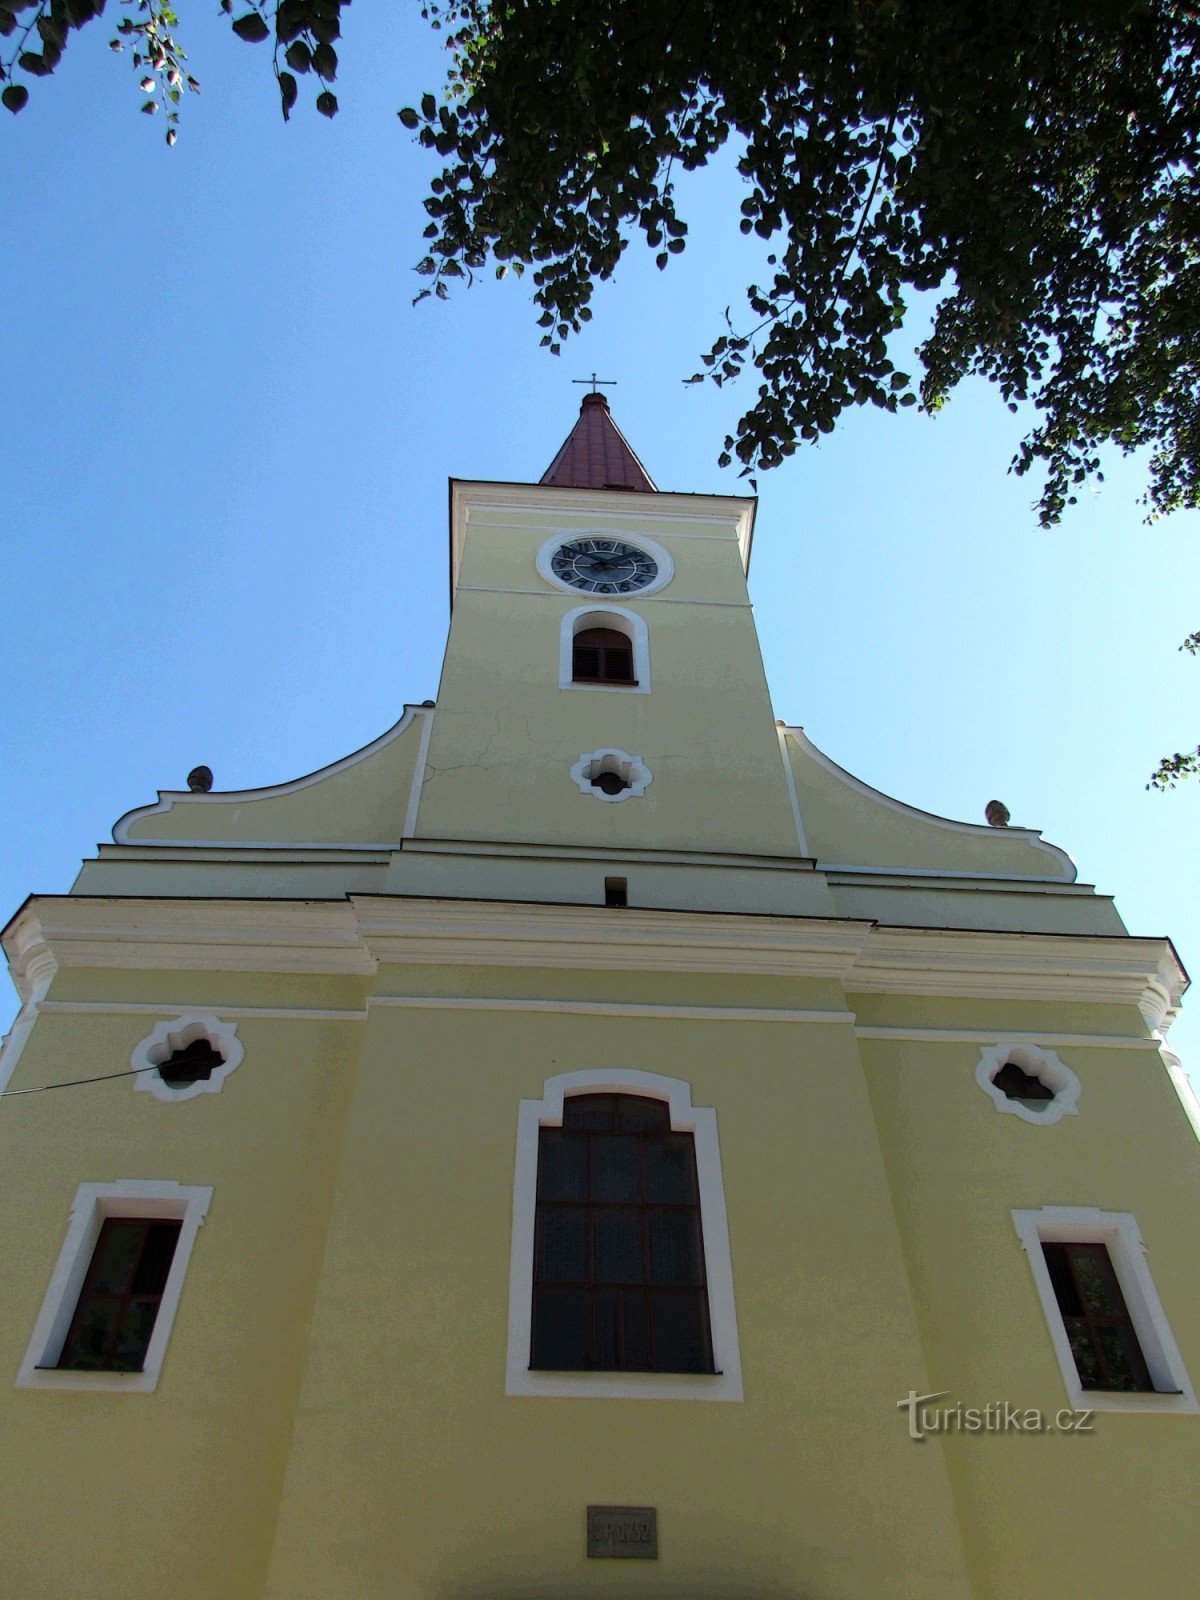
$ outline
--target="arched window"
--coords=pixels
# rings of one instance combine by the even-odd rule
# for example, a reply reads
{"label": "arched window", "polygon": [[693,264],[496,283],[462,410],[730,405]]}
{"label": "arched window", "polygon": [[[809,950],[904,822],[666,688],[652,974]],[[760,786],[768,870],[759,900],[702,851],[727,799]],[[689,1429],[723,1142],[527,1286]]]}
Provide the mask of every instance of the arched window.
{"label": "arched window", "polygon": [[506,1393],[512,1395],[741,1401],[743,1389],[716,1115],[712,1108],[694,1107],[687,1082],[626,1068],[597,1068],[548,1078],[541,1099],[520,1101],[515,1165]]}
{"label": "arched window", "polygon": [[672,1130],[668,1107],[663,1100],[620,1094],[584,1094],[565,1099],[562,1126],[540,1128],[530,1365],[533,1370],[710,1373],[714,1372],[694,1135]]}
{"label": "arched window", "polygon": [[588,693],[649,694],[651,689],[649,631],[645,618],[629,608],[594,604],[578,607],[564,614],[560,624],[559,687]]}
{"label": "arched window", "polygon": [[574,635],[572,654],[572,682],[610,683],[631,686],[635,685],[632,642],[626,634],[609,627],[591,627]]}

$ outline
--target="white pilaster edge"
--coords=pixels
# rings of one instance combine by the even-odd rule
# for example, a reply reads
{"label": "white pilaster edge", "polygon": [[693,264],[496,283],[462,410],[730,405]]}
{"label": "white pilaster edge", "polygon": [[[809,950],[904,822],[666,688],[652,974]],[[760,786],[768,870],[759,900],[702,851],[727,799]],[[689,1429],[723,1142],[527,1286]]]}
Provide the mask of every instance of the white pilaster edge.
{"label": "white pilaster edge", "polygon": [[[172,1181],[126,1179],[108,1183],[80,1183],[71,1208],[67,1232],[16,1381],[17,1388],[87,1390],[110,1392],[150,1392],[156,1388],[196,1236],[208,1210],[214,1190],[210,1187],[184,1186]],[[56,1365],[66,1338],[99,1234],[105,1217],[126,1217],[180,1219],[181,1230],[146,1355],[143,1371],[130,1373],[59,1370]]]}
{"label": "white pilaster edge", "polygon": [[[127,811],[113,826],[113,839],[117,844],[147,848],[177,848],[194,842],[216,847],[236,848],[241,841],[208,840],[204,835],[203,808],[259,801],[292,794],[322,782],[371,757],[403,734],[418,717],[424,723],[402,836],[410,837],[415,820],[434,707],[406,706],[401,719],[366,746],[312,773],[275,785],[236,791],[203,792],[181,791],[159,791],[156,803]],[[184,807],[196,808],[196,839],[149,837],[131,837],[130,830],[142,819],[157,814],[165,814]],[[306,841],[255,841],[250,842],[256,847],[304,848]],[[384,845],[355,844],[352,848],[390,848]],[[317,840],[312,847],[327,848]]]}
{"label": "white pilaster edge", "polygon": [[[715,1110],[692,1106],[690,1085],[681,1080],[629,1069],[594,1069],[558,1075],[545,1080],[542,1099],[520,1101],[514,1179],[506,1386],[508,1396],[533,1397],[738,1401],[744,1399],[730,1248]],[[666,1101],[672,1130],[692,1132],[695,1145],[715,1375],[608,1372],[542,1372],[529,1368],[539,1129],[562,1126],[564,1100],[568,1095],[594,1092],[627,1093]]]}
{"label": "white pilaster edge", "polygon": [[[983,1049],[975,1071],[976,1082],[1001,1113],[1010,1113],[1033,1125],[1050,1125],[1077,1113],[1081,1086],[1079,1078],[1052,1049],[1022,1040],[1006,1039]],[[1042,1103],[1045,1109],[1035,1111],[1018,1100],[1010,1098],[993,1080],[1007,1062],[1013,1062],[1025,1072],[1038,1079],[1053,1092],[1053,1099]]]}
{"label": "white pilaster edge", "polygon": [[[836,763],[810,740],[802,727],[784,724],[781,730],[784,737],[793,739],[797,746],[818,765],[846,786],[875,803],[931,826],[978,838],[988,837],[993,843],[1017,837],[1033,848],[1046,852],[1053,861],[1057,870],[1046,874],[1047,880],[1073,882],[1077,876],[1076,865],[1065,850],[1044,840],[1039,830],[1009,827],[999,830],[987,824],[973,824],[943,817],[914,807],[870,786]],[[848,870],[831,866],[830,870]]]}
{"label": "white pilaster edge", "polygon": [[[1035,1210],[1012,1210],[1014,1226],[1029,1263],[1070,1403],[1074,1408],[1107,1411],[1196,1413],[1197,1399],[1147,1265],[1145,1246],[1132,1213],[1103,1211],[1093,1207],[1046,1206]],[[1044,1242],[1105,1243],[1156,1393],[1086,1390],[1082,1387],[1041,1247]]]}
{"label": "white pilaster edge", "polygon": [[[179,1102],[193,1099],[202,1094],[219,1094],[226,1079],[241,1063],[244,1057],[244,1047],[238,1039],[236,1024],[210,1013],[190,1011],[159,1024],[133,1048],[131,1059],[134,1090],[150,1093],[163,1102]],[[169,1059],[174,1052],[186,1048],[201,1039],[207,1039],[223,1058],[222,1064],[211,1072],[208,1078],[177,1088],[165,1082],[156,1069]]]}
{"label": "white pilaster edge", "polygon": [[20,1009],[9,1030],[0,1042],[0,1094],[6,1089],[26,1044],[57,969],[56,957],[44,944],[37,944],[23,951],[12,963],[12,975],[22,1001]]}

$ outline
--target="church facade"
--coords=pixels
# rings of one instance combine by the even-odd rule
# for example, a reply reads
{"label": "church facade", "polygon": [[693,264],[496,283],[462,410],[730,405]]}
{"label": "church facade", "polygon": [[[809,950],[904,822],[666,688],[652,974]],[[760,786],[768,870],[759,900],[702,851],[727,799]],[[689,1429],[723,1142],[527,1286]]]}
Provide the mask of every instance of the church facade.
{"label": "church facade", "polygon": [[1200,1425],[1200,1173],[1194,1103],[1163,1038],[1187,981],[1169,941],[1132,935],[1061,850],[1026,828],[948,822],[868,789],[774,716],[746,589],[756,504],[736,497],[659,492],[595,393],[541,482],[451,484],[451,625],[439,693],[366,748],[312,775],[255,791],[212,793],[209,774],[126,815],[66,896],[31,896],[3,933],[23,1007],[3,1050],[0,1407],[9,1473],[0,1511],[0,1600],[534,1600],[633,1595],[729,1600],[1058,1600],[1065,1594],[1191,1599],[1200,1552],[1192,1503]]}

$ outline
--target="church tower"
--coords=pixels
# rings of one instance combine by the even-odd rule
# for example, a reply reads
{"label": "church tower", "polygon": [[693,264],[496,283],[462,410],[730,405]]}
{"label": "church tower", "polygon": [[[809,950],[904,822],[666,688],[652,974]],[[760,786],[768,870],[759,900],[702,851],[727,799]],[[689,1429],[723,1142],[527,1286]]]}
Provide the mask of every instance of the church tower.
{"label": "church tower", "polygon": [[0,1600],[529,1600],[691,1596],[701,1600],[1052,1600],[1074,1593],[1191,1600],[1200,1545],[1179,1493],[1195,1468],[1200,1357],[1198,1112],[1164,1036],[1187,982],[1169,940],[1133,936],[1060,848],[1027,829],[959,823],[918,811],[855,780],[773,712],[747,590],[755,501],[659,490],[595,392],[538,483],[451,482],[451,623],[437,702],[411,706],[376,742],[318,772],[258,790],[213,793],[207,772],[125,815],[66,896],[31,896],[3,933],[23,1007],[1,1053],[3,1429],[13,1470],[0,1514]]}

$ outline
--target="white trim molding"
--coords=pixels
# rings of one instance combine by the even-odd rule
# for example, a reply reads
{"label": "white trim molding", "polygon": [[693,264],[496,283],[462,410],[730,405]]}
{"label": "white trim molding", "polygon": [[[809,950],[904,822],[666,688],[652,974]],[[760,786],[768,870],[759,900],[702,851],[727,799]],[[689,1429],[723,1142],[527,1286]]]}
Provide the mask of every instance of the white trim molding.
{"label": "white trim molding", "polygon": [[[542,1099],[520,1101],[514,1181],[509,1303],[506,1394],[519,1397],[684,1399],[718,1401],[742,1401],[743,1389],[731,1259],[715,1109],[692,1106],[690,1085],[681,1080],[635,1070],[595,1068],[547,1078]],[[625,1093],[667,1102],[672,1131],[692,1132],[695,1144],[715,1374],[681,1374],[622,1372],[551,1372],[530,1370],[534,1246],[539,1135],[540,1127],[561,1127],[565,1097],[592,1092]]]}
{"label": "white trim molding", "polygon": [[[1077,1112],[1081,1086],[1079,1078],[1054,1051],[1034,1044],[1009,1040],[1000,1042],[982,1050],[975,1072],[976,1081],[1001,1113],[1011,1113],[1032,1124],[1049,1125]],[[1037,1109],[1007,1095],[995,1082],[996,1075],[1010,1062],[1041,1082],[1052,1092],[1052,1099],[1038,1103],[1042,1109]]]}
{"label": "white trim molding", "polygon": [[580,589],[563,581],[552,570],[553,557],[562,545],[583,539],[617,541],[629,544],[647,553],[656,562],[657,572],[653,580],[630,596],[591,596],[594,604],[604,606],[611,600],[648,597],[663,589],[674,577],[674,562],[669,552],[658,542],[640,531],[624,531],[615,527],[600,529],[594,526],[571,529],[562,528],[541,544],[536,554],[536,568],[539,576],[554,588],[577,596],[581,594]]}
{"label": "white trim molding", "polygon": [[[195,1238],[210,1206],[212,1187],[186,1187],[171,1181],[119,1180],[112,1183],[82,1183],[72,1205],[66,1236],[16,1381],[17,1388],[92,1390],[108,1392],[150,1392],[156,1388]],[[141,1372],[81,1371],[57,1366],[104,1220],[110,1218],[180,1219],[181,1229]]]}
{"label": "white trim molding", "polygon": [[[608,803],[619,803],[634,797],[641,797],[653,780],[653,776],[640,757],[615,748],[606,748],[582,755],[570,770],[570,777],[583,794]],[[609,773],[620,776],[625,782],[625,786],[614,793],[608,793],[598,786],[597,779]]]}
{"label": "white trim molding", "polygon": [[[244,1049],[237,1037],[236,1023],[221,1020],[213,1014],[191,1012],[158,1024],[150,1034],[135,1046],[131,1056],[134,1090],[149,1092],[162,1101],[175,1102],[190,1100],[202,1094],[219,1094],[226,1078],[243,1062]],[[223,1058],[221,1065],[213,1069],[209,1076],[177,1088],[166,1082],[157,1070],[177,1051],[185,1049],[201,1040],[206,1040]]]}
{"label": "white trim molding", "polygon": [[[1197,1413],[1196,1397],[1148,1267],[1140,1231],[1132,1213],[1102,1211],[1096,1208],[1048,1206],[1035,1210],[1012,1210],[1017,1235],[1027,1256],[1070,1403],[1076,1409],[1115,1411]],[[1049,1243],[1102,1243],[1106,1247],[1152,1382],[1155,1392],[1098,1391],[1082,1387],[1041,1245]]]}
{"label": "white trim molding", "polygon": [[[559,689],[588,692],[610,692],[620,694],[650,694],[651,680],[648,628],[644,618],[625,607],[600,603],[582,605],[564,614],[560,626]],[[635,684],[616,684],[601,682],[576,682],[573,678],[573,645],[576,634],[592,627],[607,626],[625,635],[632,645]]]}

